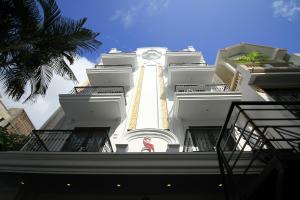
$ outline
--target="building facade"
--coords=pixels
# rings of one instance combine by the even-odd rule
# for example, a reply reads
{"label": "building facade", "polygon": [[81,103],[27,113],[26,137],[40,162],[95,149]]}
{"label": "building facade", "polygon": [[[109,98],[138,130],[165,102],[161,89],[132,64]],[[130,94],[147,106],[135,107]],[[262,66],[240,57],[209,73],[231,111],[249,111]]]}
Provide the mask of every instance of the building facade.
{"label": "building facade", "polygon": [[[188,198],[219,199],[266,198],[258,188],[248,193],[248,187],[254,188],[255,183],[266,184],[271,179],[263,178],[257,179],[258,174],[271,174],[270,170],[266,172],[264,170],[274,156],[267,160],[264,153],[269,150],[273,152],[284,151],[297,158],[293,166],[299,166],[299,116],[300,56],[288,54],[286,49],[276,48],[243,43],[219,50],[215,65],[208,65],[201,52],[196,51],[191,45],[180,51],[172,51],[162,47],[151,47],[139,48],[133,52],[121,52],[114,48],[108,53],[102,55],[100,63],[92,69],[87,69],[88,80],[76,87],[68,94],[60,94],[59,99],[61,106],[49,119],[40,130],[33,131],[32,136],[20,151],[0,154],[0,169],[4,178],[16,181],[6,191],[13,191],[17,184],[22,192],[17,194],[24,198],[52,198],[79,199],[84,196],[92,198],[101,197],[116,199],[122,198],[139,199],[175,199]],[[240,62],[241,57],[252,52],[258,52],[269,58],[263,62]],[[267,187],[270,192],[280,186],[274,185]],[[96,188],[101,186],[106,189],[98,193]],[[47,182],[44,186],[36,184],[40,181]],[[246,176],[240,180],[241,174]],[[36,186],[41,192],[35,191]],[[8,175],[4,172],[14,173]],[[287,194],[284,189],[283,196]]]}
{"label": "building facade", "polygon": [[14,133],[28,135],[33,131],[31,130],[35,129],[35,128],[27,114],[25,110],[21,108],[11,108],[7,109],[6,107],[0,99],[0,126],[6,128],[6,130],[10,133]]}

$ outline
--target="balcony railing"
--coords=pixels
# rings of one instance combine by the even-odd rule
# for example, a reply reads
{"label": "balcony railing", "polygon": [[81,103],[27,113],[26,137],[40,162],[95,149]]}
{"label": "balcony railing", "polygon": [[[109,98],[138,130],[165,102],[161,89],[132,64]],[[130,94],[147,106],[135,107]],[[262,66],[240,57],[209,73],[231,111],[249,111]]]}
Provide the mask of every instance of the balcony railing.
{"label": "balcony railing", "polygon": [[27,141],[20,151],[31,151],[54,152],[113,152],[109,137],[108,136],[107,129],[97,129],[91,132],[91,129],[85,131],[83,130],[34,130],[28,138]]}
{"label": "balcony railing", "polygon": [[172,67],[172,66],[174,67],[179,66],[194,67],[206,67],[209,65],[206,63],[170,63],[169,66]]}
{"label": "balcony railing", "polygon": [[[225,122],[220,133],[217,144],[217,148],[220,170],[223,177],[227,199],[240,199],[246,195],[250,195],[246,188],[251,188],[256,187],[257,183],[262,183],[264,178],[269,177],[265,174],[271,173],[274,168],[274,164],[278,157],[290,158],[296,156],[300,160],[300,118],[292,113],[299,110],[300,102],[233,102],[230,108]],[[250,174],[256,169],[254,164],[258,162],[265,166],[260,175],[253,182],[249,181],[245,181],[246,175]],[[235,138],[236,146],[230,151],[226,150],[226,146],[229,137]],[[251,153],[252,158],[246,161],[242,159],[243,155]],[[239,164],[239,170],[236,169]],[[241,168],[241,162],[243,167]],[[233,176],[239,174],[239,176]]]}
{"label": "balcony railing", "polygon": [[175,92],[180,93],[191,93],[204,92],[208,91],[215,92],[222,92],[230,90],[227,84],[203,84],[199,85],[195,84],[178,84],[176,85],[175,86]]}
{"label": "balcony railing", "polygon": [[[183,152],[216,152],[216,147],[217,141],[221,128],[222,127],[195,127],[186,130],[185,139],[184,141]],[[234,139],[230,137],[228,140],[226,147],[226,151],[232,150],[233,149],[235,144]]]}
{"label": "balcony railing", "polygon": [[126,96],[124,87],[122,86],[77,86],[79,87],[74,87],[74,89],[69,93],[73,94],[84,95],[103,94],[111,94],[118,93],[123,94],[124,100],[125,100],[125,104],[127,104],[126,100]]}
{"label": "balcony railing", "polygon": [[95,68],[99,68],[102,69],[100,68],[111,69],[117,69],[128,68],[132,68],[132,65],[131,64],[128,64],[124,65],[95,65]]}

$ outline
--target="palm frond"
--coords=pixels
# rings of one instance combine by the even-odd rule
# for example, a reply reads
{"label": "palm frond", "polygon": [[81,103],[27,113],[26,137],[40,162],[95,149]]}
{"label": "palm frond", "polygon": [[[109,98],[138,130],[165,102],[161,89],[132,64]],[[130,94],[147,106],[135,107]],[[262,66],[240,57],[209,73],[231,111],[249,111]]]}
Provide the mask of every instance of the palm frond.
{"label": "palm frond", "polygon": [[73,64],[75,57],[86,51],[93,51],[102,44],[95,38],[100,34],[83,27],[87,19],[73,20],[62,17],[55,0],[0,0],[0,39],[0,79],[3,83],[6,94],[15,100],[19,100],[25,93],[26,87],[31,86],[30,94],[25,101],[34,99],[40,95],[45,95],[54,74],[56,74],[68,80],[77,81],[73,72],[67,63]]}
{"label": "palm frond", "polygon": [[19,70],[21,69],[16,67],[15,68],[9,69],[2,69],[1,72],[1,81],[5,89],[4,93],[13,99],[19,101],[22,96],[25,92],[25,90],[26,84],[28,80],[26,74],[24,74],[23,70]]}
{"label": "palm frond", "polygon": [[47,27],[51,26],[54,22],[60,18],[60,15],[61,13],[55,1],[56,0],[38,0],[42,8],[44,13],[43,20],[43,26],[46,31],[47,29]]}

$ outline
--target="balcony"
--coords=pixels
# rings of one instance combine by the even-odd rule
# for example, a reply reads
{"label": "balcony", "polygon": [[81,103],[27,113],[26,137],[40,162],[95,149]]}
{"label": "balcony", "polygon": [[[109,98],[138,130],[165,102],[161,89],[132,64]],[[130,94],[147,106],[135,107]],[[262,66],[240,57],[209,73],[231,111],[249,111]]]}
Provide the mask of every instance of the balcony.
{"label": "balcony", "polygon": [[[298,194],[293,182],[298,181],[300,161],[300,118],[294,113],[299,111],[300,102],[234,102],[230,107],[229,111],[222,129],[216,146],[220,164],[220,168],[225,186],[227,199],[289,199]],[[250,181],[247,177],[253,173],[253,170],[258,170],[254,164],[258,162],[261,164],[261,169],[257,175]],[[228,137],[232,137],[236,142],[235,146],[231,150],[225,149],[228,142]],[[242,159],[243,155],[249,155],[249,151],[252,158],[246,161]],[[241,168],[241,163],[244,163]]]}
{"label": "balcony", "polygon": [[256,51],[261,53],[265,56],[269,57],[269,59],[280,63],[283,63],[287,53],[286,49],[275,48],[266,46],[257,45],[244,43],[239,43],[241,44],[234,45],[220,50],[218,53],[216,61],[216,74],[221,78],[223,82],[230,84],[238,66],[236,62],[240,57],[245,55],[251,52]]}
{"label": "balcony", "polygon": [[95,68],[91,69],[87,69],[87,75],[91,85],[94,86],[99,86],[97,85],[106,86],[116,86],[114,85],[122,86],[126,88],[130,88],[133,84],[133,68],[131,64],[126,64],[128,65],[96,65]]}
{"label": "balcony", "polygon": [[34,130],[31,134],[26,143],[21,149],[20,151],[28,151],[33,152],[31,151],[46,152],[113,152],[113,151],[108,135],[108,128],[101,128],[95,127],[93,128],[77,128],[73,130]]}
{"label": "balcony", "polygon": [[204,61],[202,54],[202,53],[194,51],[167,51],[166,54],[166,66],[177,64],[188,63],[203,63]]}
{"label": "balcony", "polygon": [[59,94],[59,100],[61,105],[67,117],[74,120],[83,121],[97,122],[102,121],[112,121],[119,120],[124,117],[125,117],[126,113],[125,107],[126,105],[126,96],[124,87],[120,86],[89,86],[85,87],[76,87],[72,90],[70,94]]}
{"label": "balcony", "polygon": [[180,64],[178,63],[169,65],[168,70],[168,78],[169,76],[168,84],[172,86],[183,83],[190,84],[203,84],[212,83],[212,81],[214,77],[215,71],[215,67],[211,67],[211,66],[208,67],[206,63],[182,63]]}
{"label": "balcony", "polygon": [[[183,149],[183,152],[216,152],[216,146],[217,142],[221,129],[221,127],[217,127],[211,126],[208,127],[206,126],[202,127],[191,127],[188,129],[186,131]],[[235,143],[234,139],[230,136],[226,145],[226,150],[232,150],[234,147]]]}
{"label": "balcony", "polygon": [[208,92],[222,92],[229,91],[229,88],[227,84],[208,84],[204,85],[192,84],[178,84],[176,85],[175,86],[175,92],[178,93],[185,93],[192,94],[190,93]]}
{"label": "balcony", "polygon": [[240,101],[242,96],[240,91],[229,91],[227,84],[209,84],[193,85],[181,84],[175,86],[174,116],[180,118],[184,121],[188,121],[193,124],[194,123],[198,125],[205,126],[221,126],[226,116],[227,111],[232,101]]}
{"label": "balcony", "polygon": [[261,64],[253,63],[249,63],[241,64],[238,68],[239,71],[249,74],[250,78],[250,80],[249,84],[256,85],[257,85],[264,88],[275,88],[282,87],[283,84],[286,87],[299,87],[300,83],[300,66],[297,66],[291,63],[285,62],[267,62],[265,63],[259,63]]}
{"label": "balcony", "polygon": [[102,54],[101,59],[103,65],[129,65],[136,66],[137,62],[136,55],[136,53],[131,53],[119,52],[117,53],[110,53]]}
{"label": "balcony", "polygon": [[178,68],[183,67],[188,67],[186,68],[191,67],[207,67],[208,65],[208,64],[204,62],[202,63],[198,62],[200,63],[171,63],[170,62],[169,67],[180,67]]}

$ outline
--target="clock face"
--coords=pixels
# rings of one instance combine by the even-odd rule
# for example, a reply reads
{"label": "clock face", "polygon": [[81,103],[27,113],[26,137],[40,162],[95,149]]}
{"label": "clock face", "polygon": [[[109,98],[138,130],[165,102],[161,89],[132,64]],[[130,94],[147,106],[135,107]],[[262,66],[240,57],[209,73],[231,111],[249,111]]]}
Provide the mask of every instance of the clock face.
{"label": "clock face", "polygon": [[151,49],[153,50],[148,50],[142,54],[142,58],[146,60],[154,60],[159,59],[162,55],[162,53],[156,50]]}

